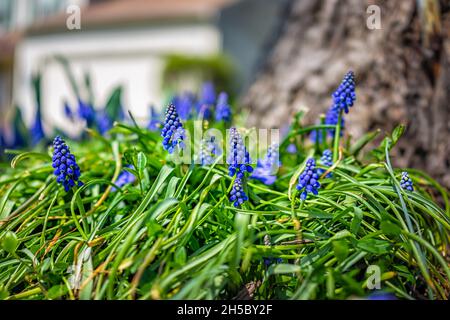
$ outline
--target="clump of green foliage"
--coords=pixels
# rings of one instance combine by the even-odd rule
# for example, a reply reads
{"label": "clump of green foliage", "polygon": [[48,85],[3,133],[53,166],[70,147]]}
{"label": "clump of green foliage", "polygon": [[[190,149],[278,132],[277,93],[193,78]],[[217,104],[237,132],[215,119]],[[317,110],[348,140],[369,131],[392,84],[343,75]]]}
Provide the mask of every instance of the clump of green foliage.
{"label": "clump of green foliage", "polygon": [[236,87],[233,80],[236,74],[236,71],[234,65],[228,57],[223,55],[215,55],[202,57],[172,54],[166,56],[164,60],[163,79],[163,88],[166,88],[176,92],[180,90],[181,84],[188,82],[197,87],[202,83],[195,83],[196,80],[200,81],[203,79],[207,79],[215,84],[218,89],[231,93],[235,92],[237,88]]}
{"label": "clump of green foliage", "polygon": [[[280,144],[280,166],[275,183],[269,186],[255,180],[245,182],[248,199],[241,208],[236,208],[228,198],[234,178],[229,176],[227,165],[216,162],[210,165],[178,164],[162,147],[160,134],[132,123],[117,123],[105,136],[89,129],[90,139],[68,143],[81,169],[83,185],[66,192],[56,181],[52,166],[52,149],[16,152],[9,168],[3,167],[0,182],[0,299],[201,299],[244,298],[247,294],[256,299],[342,299],[371,296],[374,287],[403,299],[448,299],[450,271],[447,259],[449,245],[450,211],[447,191],[426,174],[417,170],[407,169],[414,184],[414,192],[403,190],[400,185],[401,169],[392,167],[388,153],[400,138],[404,128],[400,126],[377,147],[366,149],[380,132],[368,133],[356,141],[341,141],[338,124],[301,125],[303,113],[298,113],[290,131]],[[321,177],[319,194],[301,201],[295,187],[309,157],[319,158],[324,149],[334,149],[335,161],[331,167],[317,166],[326,171]],[[116,186],[118,176],[125,171],[133,175],[136,181]],[[322,140],[311,143],[305,138],[313,131],[324,134]],[[202,125],[225,131],[225,124],[202,120]],[[337,133],[331,142],[325,138],[328,129],[335,129]],[[193,130],[193,119],[183,122],[185,130]],[[287,147],[293,145],[297,152],[287,152]]]}

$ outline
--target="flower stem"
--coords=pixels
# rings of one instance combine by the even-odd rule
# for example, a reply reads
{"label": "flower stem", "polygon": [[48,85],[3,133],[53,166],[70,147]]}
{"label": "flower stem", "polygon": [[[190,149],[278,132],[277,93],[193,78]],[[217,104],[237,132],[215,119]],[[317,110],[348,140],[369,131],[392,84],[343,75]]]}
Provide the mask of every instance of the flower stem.
{"label": "flower stem", "polygon": [[335,131],[334,141],[333,156],[333,162],[336,162],[338,158],[338,152],[340,140],[341,125],[342,119],[342,110],[339,111],[338,119]]}

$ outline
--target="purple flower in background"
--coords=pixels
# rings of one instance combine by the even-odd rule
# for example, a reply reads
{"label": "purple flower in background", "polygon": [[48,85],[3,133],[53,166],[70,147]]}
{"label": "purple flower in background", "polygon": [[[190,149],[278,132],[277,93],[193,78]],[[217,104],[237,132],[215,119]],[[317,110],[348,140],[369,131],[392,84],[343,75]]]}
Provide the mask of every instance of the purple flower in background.
{"label": "purple flower in background", "polygon": [[[126,170],[122,170],[114,184],[118,187],[120,188],[128,184],[132,184],[136,179],[135,175],[130,172]],[[135,169],[133,165],[128,165],[126,167],[131,169]],[[113,192],[117,190],[116,187],[114,187],[110,190],[113,191]]]}
{"label": "purple flower in background", "polygon": [[259,180],[260,181],[267,185],[272,185],[276,180],[276,173],[278,169],[281,164],[279,160],[279,153],[277,144],[273,144],[268,148],[266,156],[262,159],[258,159],[257,165],[252,174],[250,178]]}
{"label": "purple flower in background", "polygon": [[348,113],[350,107],[352,107],[356,99],[355,86],[355,82],[354,73],[350,70],[344,77],[341,83],[332,96],[333,97],[334,105],[339,111],[342,110]]}
{"label": "purple flower in background", "polygon": [[150,120],[147,127],[150,131],[158,131],[161,126],[161,115],[155,110],[154,106],[151,106],[150,109]]}
{"label": "purple flower in background", "polygon": [[95,121],[95,111],[91,105],[82,101],[81,99],[78,99],[78,116],[82,119],[86,121],[88,126],[90,127]]}
{"label": "purple flower in background", "polygon": [[322,143],[323,141],[322,133],[321,130],[316,129],[316,130],[311,131],[310,136],[310,140],[314,143]]}
{"label": "purple flower in background", "polygon": [[297,148],[295,144],[293,143],[292,143],[288,145],[286,149],[287,152],[291,154],[296,154],[297,152]]}
{"label": "purple flower in background", "polygon": [[190,118],[193,104],[194,102],[194,98],[192,94],[188,92],[186,92],[179,96],[175,96],[172,100],[172,102],[175,106],[181,120],[187,120]]}
{"label": "purple flower in background", "polygon": [[54,174],[57,178],[58,183],[64,186],[65,191],[67,192],[75,185],[76,181],[79,187],[83,183],[79,181],[80,173],[80,169],[76,162],[75,156],[71,154],[69,148],[61,137],[57,136],[53,141],[53,145],[54,149],[52,161],[52,166],[55,170],[54,169]]}
{"label": "purple flower in background", "polygon": [[368,300],[397,300],[397,297],[392,293],[390,293],[382,291],[376,291],[368,296],[367,299]]}
{"label": "purple flower in background", "polygon": [[312,193],[316,196],[320,187],[320,183],[318,182],[319,176],[317,172],[315,161],[313,158],[309,158],[306,163],[306,166],[303,172],[299,177],[299,181],[296,188],[300,191],[304,190],[303,191],[300,196],[301,200],[306,200],[308,193]]}
{"label": "purple flower in background", "polygon": [[75,116],[73,112],[70,107],[69,103],[66,101],[64,101],[64,112],[65,116],[71,120],[72,121],[74,121],[75,117]]}
{"label": "purple flower in background", "polygon": [[36,113],[36,116],[33,124],[30,130],[31,136],[32,144],[35,145],[41,141],[45,136],[45,135],[42,124],[41,113],[39,109]]}
{"label": "purple flower in background", "polygon": [[215,160],[216,162],[217,157],[221,155],[222,151],[219,144],[215,141],[217,139],[213,136],[209,136],[211,137],[204,138],[202,141],[200,151],[200,161],[201,165],[208,165],[213,164]]}
{"label": "purple flower in background", "polygon": [[215,114],[216,113],[215,119],[216,117],[216,121],[221,121],[230,122],[231,120],[231,109],[229,104],[228,103],[228,96],[225,92],[221,92],[218,97]]}
{"label": "purple flower in background", "polygon": [[253,169],[250,165],[250,159],[249,154],[244,144],[241,136],[235,127],[230,128],[229,147],[227,159],[227,164],[229,164],[229,175],[233,176],[237,173],[237,178],[243,178],[245,172],[252,173]]}
{"label": "purple flower in background", "polygon": [[202,86],[200,94],[199,102],[198,103],[198,114],[205,119],[209,119],[211,117],[212,107],[214,105],[216,97],[214,85],[210,82],[205,82]]}
{"label": "purple flower in background", "polygon": [[216,97],[215,89],[213,84],[211,83],[213,82],[204,82],[201,89],[200,99],[200,103],[203,104],[213,105],[215,103]]}
{"label": "purple flower in background", "polygon": [[5,147],[6,149],[6,143],[5,139],[3,135],[3,131],[1,127],[0,128],[0,157],[2,154]]}
{"label": "purple flower in background", "polygon": [[122,105],[120,105],[120,107],[118,109],[117,120],[120,121],[121,121],[125,120],[126,116]]}
{"label": "purple flower in background", "polygon": [[112,128],[113,124],[106,111],[104,110],[100,111],[99,111],[96,116],[96,123],[100,134],[103,135]]}
{"label": "purple flower in background", "polygon": [[[326,113],[325,122],[326,125],[337,125],[339,117],[339,109],[334,105],[332,105]],[[344,117],[341,117],[341,127],[340,134],[342,137],[343,133],[345,124]],[[328,132],[329,136],[334,137],[335,133],[335,129],[328,129]]]}
{"label": "purple flower in background", "polygon": [[[321,164],[327,167],[331,167],[333,164],[332,155],[333,157],[331,150],[327,149],[325,150],[324,150],[321,158],[320,161]],[[319,176],[323,174],[326,170],[319,168],[318,167],[317,172]],[[332,177],[332,173],[330,171],[326,176],[326,178],[330,178]]]}

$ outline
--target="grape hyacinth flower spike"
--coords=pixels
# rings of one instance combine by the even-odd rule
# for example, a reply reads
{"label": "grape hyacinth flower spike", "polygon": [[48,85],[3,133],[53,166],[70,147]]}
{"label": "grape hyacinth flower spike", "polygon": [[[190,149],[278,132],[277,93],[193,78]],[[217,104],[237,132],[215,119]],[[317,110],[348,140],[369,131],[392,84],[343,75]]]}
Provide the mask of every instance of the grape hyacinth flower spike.
{"label": "grape hyacinth flower spike", "polygon": [[[333,157],[332,151],[328,149],[327,149],[323,151],[320,161],[321,164],[327,167],[331,167],[333,164],[332,155]],[[326,170],[319,168],[318,167],[317,172],[319,176],[326,172]],[[326,176],[326,178],[330,178],[332,177],[332,173],[330,171]]]}
{"label": "grape hyacinth flower spike", "polygon": [[216,110],[216,121],[220,121],[229,122],[231,121],[231,109],[229,104],[228,103],[228,96],[225,92],[221,92],[218,97],[217,101]]}
{"label": "grape hyacinth flower spike", "polygon": [[40,142],[44,137],[45,139],[45,134],[43,128],[40,110],[36,113],[36,117],[32,126],[30,129],[30,133],[33,146]]}
{"label": "grape hyacinth flower spike", "polygon": [[68,192],[73,186],[74,188],[76,181],[78,186],[82,186],[84,184],[79,180],[80,174],[80,169],[76,162],[75,156],[71,153],[69,148],[61,137],[57,136],[53,142],[54,151],[52,161],[52,166],[55,170],[54,169],[54,174],[57,178],[58,183],[64,186],[65,191]]}
{"label": "grape hyacinth flower spike", "polygon": [[[132,173],[126,170],[123,170],[120,174],[115,182],[115,185],[120,188],[128,184],[129,184],[133,183],[136,179],[135,175]],[[133,165],[128,165],[126,167],[131,169],[135,169]],[[116,191],[116,187],[114,187],[110,190],[113,192]]]}
{"label": "grape hyacinth flower spike", "polygon": [[[325,118],[325,124],[328,125],[337,125],[338,121],[339,121],[339,114],[340,110],[339,109],[336,105],[332,105],[327,112]],[[344,117],[341,117],[341,123],[340,136],[344,135],[343,134],[345,123]],[[329,129],[327,130],[330,137],[334,137],[335,133],[335,129],[333,128],[334,129]]]}
{"label": "grape hyacinth flower spike", "polygon": [[250,157],[248,152],[246,149],[241,136],[236,128],[232,127],[230,130],[229,146],[227,162],[229,165],[229,174],[232,178],[236,173],[238,178],[243,179],[245,172],[252,173],[253,169],[250,165]]}
{"label": "grape hyacinth flower spike", "polygon": [[295,144],[293,143],[291,143],[287,146],[286,151],[290,154],[296,154],[297,152],[297,148]]}
{"label": "grape hyacinth flower spike", "polygon": [[205,82],[202,86],[200,96],[198,107],[198,114],[205,119],[209,119],[211,116],[212,107],[214,104],[216,99],[216,95],[214,85],[210,82]]}
{"label": "grape hyacinth flower spike", "polygon": [[316,143],[321,143],[323,142],[323,138],[322,135],[321,130],[316,129],[316,130],[311,131],[310,136],[310,138],[311,142]]}
{"label": "grape hyacinth flower spike", "polygon": [[243,186],[242,179],[238,178],[236,178],[233,185],[232,190],[231,190],[229,199],[233,204],[236,208],[240,207],[243,203],[244,202],[248,200],[248,198],[243,188]]}
{"label": "grape hyacinth flower spike", "polygon": [[348,113],[350,107],[352,107],[356,98],[354,73],[350,70],[344,77],[341,83],[332,96],[333,98],[334,105],[338,110],[342,110]]}
{"label": "grape hyacinth flower spike", "polygon": [[93,107],[88,103],[86,103],[80,99],[78,99],[78,115],[81,119],[85,120],[88,126],[89,127],[90,127],[94,124],[95,118],[95,112]]}
{"label": "grape hyacinth flower spike", "polygon": [[147,128],[151,131],[157,131],[160,127],[161,126],[160,115],[152,105],[150,108],[150,120],[147,126]]}
{"label": "grape hyacinth flower spike", "polygon": [[409,191],[414,191],[413,184],[412,180],[410,178],[407,172],[402,172],[401,177],[401,179],[400,184],[402,189]]}
{"label": "grape hyacinth flower spike", "polygon": [[262,159],[257,161],[257,165],[252,174],[250,178],[259,180],[260,181],[267,185],[272,185],[276,180],[276,174],[277,170],[281,164],[279,158],[278,145],[274,143],[268,148],[266,156]]}
{"label": "grape hyacinth flower spike", "polygon": [[176,146],[179,146],[180,148],[184,148],[184,144],[185,132],[175,107],[173,104],[170,104],[166,111],[166,115],[161,134],[163,138],[163,148],[169,152],[169,153],[173,153]]}
{"label": "grape hyacinth flower spike", "polygon": [[193,99],[194,101],[192,94],[188,92],[186,92],[179,96],[175,96],[172,101],[172,102],[175,106],[181,120],[187,120],[190,118],[192,105],[193,105]]}
{"label": "grape hyacinth flower spike", "polygon": [[105,135],[112,127],[113,126],[113,122],[108,115],[106,111],[107,110],[102,110],[98,112],[96,116],[96,123],[98,130],[101,135]]}
{"label": "grape hyacinth flower spike", "polygon": [[71,121],[73,122],[75,120],[75,116],[68,102],[66,101],[64,101],[64,113],[67,118]]}
{"label": "grape hyacinth flower spike", "polygon": [[216,160],[218,156],[222,155],[222,150],[220,146],[216,141],[216,137],[214,136],[210,136],[205,138],[201,142],[199,162],[200,161],[201,166],[213,164]]}
{"label": "grape hyacinth flower spike", "polygon": [[320,187],[320,183],[318,182],[319,176],[317,172],[315,161],[313,158],[309,158],[306,163],[306,166],[303,172],[299,178],[299,182],[297,186],[297,190],[302,191],[300,196],[301,200],[306,200],[308,193],[312,193],[316,196]]}

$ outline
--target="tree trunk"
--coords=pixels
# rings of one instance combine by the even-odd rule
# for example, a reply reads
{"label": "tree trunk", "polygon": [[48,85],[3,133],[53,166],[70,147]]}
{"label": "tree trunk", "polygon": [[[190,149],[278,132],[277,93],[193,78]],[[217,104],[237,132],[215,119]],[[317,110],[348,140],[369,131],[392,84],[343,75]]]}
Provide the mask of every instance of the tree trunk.
{"label": "tree trunk", "polygon": [[[400,167],[411,167],[423,169],[446,186],[450,187],[450,21],[450,2],[434,0],[373,1],[349,0],[344,1],[332,0],[321,1],[293,0],[282,32],[260,73],[244,97],[244,104],[250,108],[249,124],[265,127],[277,127],[292,120],[292,114],[302,106],[307,106],[310,110],[305,121],[315,122],[319,114],[326,111],[331,104],[331,94],[339,84],[344,74],[351,69],[356,73],[357,100],[346,119],[346,131],[354,136],[359,136],[368,130],[379,128],[388,132],[400,123],[407,124],[407,131],[394,152],[394,163]],[[366,12],[369,5],[377,5],[381,10],[381,29],[370,30],[365,23],[370,14]]]}

